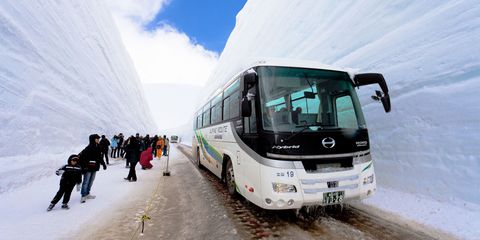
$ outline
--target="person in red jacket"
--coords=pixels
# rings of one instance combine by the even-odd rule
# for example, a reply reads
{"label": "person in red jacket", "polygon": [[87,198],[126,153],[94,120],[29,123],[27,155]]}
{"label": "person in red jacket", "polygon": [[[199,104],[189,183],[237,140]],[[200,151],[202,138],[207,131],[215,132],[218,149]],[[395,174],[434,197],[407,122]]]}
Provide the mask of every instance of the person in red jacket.
{"label": "person in red jacket", "polygon": [[150,169],[154,166],[149,162],[153,159],[152,152],[153,151],[152,147],[148,147],[146,150],[141,153],[140,160],[140,165],[141,165],[143,170],[148,169]]}

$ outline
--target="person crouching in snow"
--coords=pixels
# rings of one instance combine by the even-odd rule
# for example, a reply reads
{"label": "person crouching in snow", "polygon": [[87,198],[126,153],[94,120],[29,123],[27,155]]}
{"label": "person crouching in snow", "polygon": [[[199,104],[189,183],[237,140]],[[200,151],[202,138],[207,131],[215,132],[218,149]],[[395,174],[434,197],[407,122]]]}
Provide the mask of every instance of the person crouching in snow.
{"label": "person crouching in snow", "polygon": [[79,159],[78,155],[71,155],[68,159],[67,164],[57,170],[56,173],[58,175],[62,175],[60,182],[60,187],[58,191],[51,202],[47,210],[48,211],[52,210],[55,205],[63,196],[62,207],[64,209],[69,209],[68,203],[70,199],[71,193],[75,185],[77,185],[77,191],[81,190],[80,189],[80,184],[82,180],[82,168],[78,165]]}
{"label": "person crouching in snow", "polygon": [[152,153],[153,149],[152,147],[148,147],[146,150],[141,153],[140,160],[140,165],[141,165],[143,170],[147,169],[151,169],[153,166],[150,162],[153,158],[153,157]]}

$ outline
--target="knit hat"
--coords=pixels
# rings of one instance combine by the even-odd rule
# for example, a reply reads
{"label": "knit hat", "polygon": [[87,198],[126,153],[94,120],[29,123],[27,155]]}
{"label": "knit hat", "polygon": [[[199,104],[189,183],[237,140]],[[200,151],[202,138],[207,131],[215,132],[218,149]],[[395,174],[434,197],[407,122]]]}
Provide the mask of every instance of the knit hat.
{"label": "knit hat", "polygon": [[75,160],[78,164],[79,160],[80,160],[78,155],[74,154],[72,155],[68,158],[67,164],[68,163],[70,166],[71,162],[71,161]]}

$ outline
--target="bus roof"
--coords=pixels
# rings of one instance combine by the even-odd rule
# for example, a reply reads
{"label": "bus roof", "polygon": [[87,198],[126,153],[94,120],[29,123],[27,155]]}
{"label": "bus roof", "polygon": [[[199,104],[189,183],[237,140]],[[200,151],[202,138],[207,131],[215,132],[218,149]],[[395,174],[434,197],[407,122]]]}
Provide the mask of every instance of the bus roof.
{"label": "bus roof", "polygon": [[306,68],[315,69],[319,69],[336,71],[345,72],[349,74],[352,80],[356,72],[353,69],[341,68],[313,61],[305,60],[294,59],[274,58],[266,58],[264,59],[260,59],[252,61],[248,66],[243,69],[240,73],[251,68],[259,66],[268,66],[291,67]]}

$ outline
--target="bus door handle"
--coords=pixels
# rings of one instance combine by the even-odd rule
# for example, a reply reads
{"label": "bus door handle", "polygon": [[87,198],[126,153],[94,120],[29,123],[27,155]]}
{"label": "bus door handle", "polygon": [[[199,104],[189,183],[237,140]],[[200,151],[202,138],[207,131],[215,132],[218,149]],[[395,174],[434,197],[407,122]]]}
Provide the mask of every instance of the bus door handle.
{"label": "bus door handle", "polygon": [[236,153],[236,157],[237,165],[240,165],[240,151],[237,151]]}

